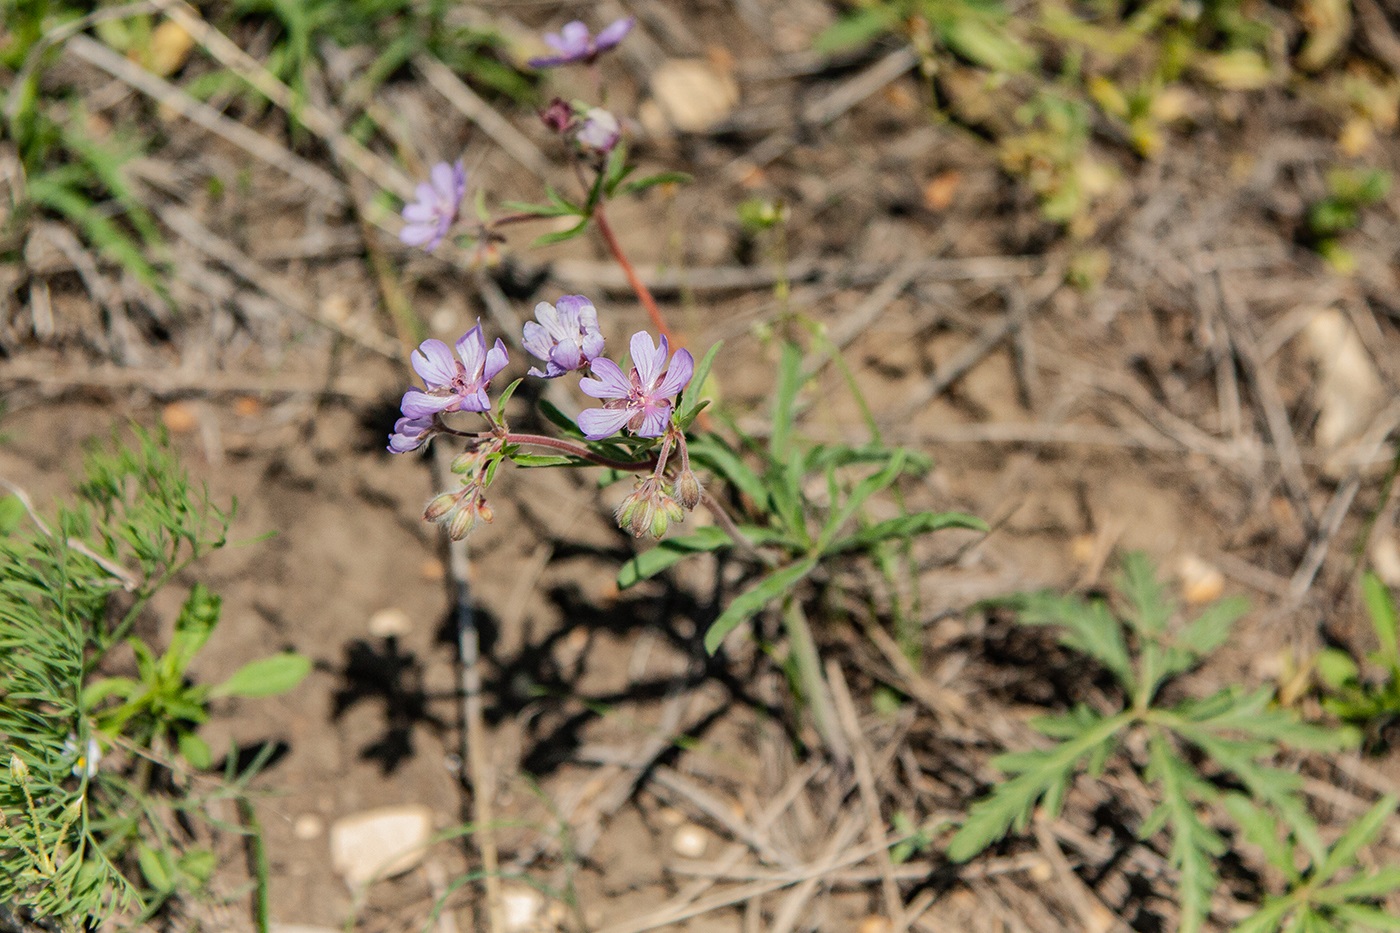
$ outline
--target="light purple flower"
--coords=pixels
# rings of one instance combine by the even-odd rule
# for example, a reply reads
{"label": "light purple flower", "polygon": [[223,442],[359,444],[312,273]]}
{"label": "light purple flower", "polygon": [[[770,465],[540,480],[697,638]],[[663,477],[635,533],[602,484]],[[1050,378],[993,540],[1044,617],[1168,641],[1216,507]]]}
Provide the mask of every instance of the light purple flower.
{"label": "light purple flower", "polygon": [[583,124],[576,137],[581,144],[604,154],[610,153],[620,139],[621,133],[619,122],[613,114],[601,108],[594,107],[589,109],[585,115]]}
{"label": "light purple flower", "polygon": [[596,307],[583,295],[564,295],[553,305],[541,301],[535,308],[536,320],[524,323],[522,343],[527,351],[547,364],[544,371],[531,367],[529,375],[554,378],[586,367],[604,352],[604,339],[599,327]]}
{"label": "light purple flower", "polygon": [[424,380],[427,390],[410,389],[403,397],[400,407],[404,416],[413,421],[429,418],[437,412],[467,411],[480,412],[489,411],[491,404],[486,391],[491,381],[506,365],[508,357],[504,343],[498,338],[489,352],[479,323],[456,342],[457,360],[444,342],[434,339],[425,340],[411,357],[413,368]]}
{"label": "light purple flower", "polygon": [[684,389],[693,374],[694,364],[692,355],[685,349],[678,350],[667,367],[668,343],[665,336],[661,336],[659,346],[653,346],[650,335],[642,331],[633,335],[630,342],[632,365],[630,373],[625,375],[617,364],[605,358],[594,361],[591,368],[595,378],[583,378],[578,385],[585,394],[605,401],[603,408],[588,409],[580,413],[578,423],[587,439],[598,440],[613,435],[625,427],[633,434],[643,437],[659,437],[667,431],[672,411],[672,399]]}
{"label": "light purple flower", "polygon": [[635,18],[627,17],[614,22],[592,37],[586,25],[580,21],[574,21],[564,25],[559,34],[545,33],[544,42],[556,51],[555,55],[529,59],[529,65],[534,68],[544,68],[573,63],[592,63],[602,53],[618,45],[635,24]]}
{"label": "light purple flower", "polygon": [[460,206],[466,192],[467,176],[463,163],[459,160],[454,164],[438,163],[432,167],[429,182],[418,183],[416,190],[417,200],[405,206],[402,213],[405,224],[399,234],[401,242],[408,246],[424,246],[428,252],[434,251],[446,236],[457,219]]}
{"label": "light purple flower", "polygon": [[422,446],[437,432],[433,415],[413,418],[403,417],[396,421],[393,432],[389,437],[388,450],[394,454],[410,452]]}

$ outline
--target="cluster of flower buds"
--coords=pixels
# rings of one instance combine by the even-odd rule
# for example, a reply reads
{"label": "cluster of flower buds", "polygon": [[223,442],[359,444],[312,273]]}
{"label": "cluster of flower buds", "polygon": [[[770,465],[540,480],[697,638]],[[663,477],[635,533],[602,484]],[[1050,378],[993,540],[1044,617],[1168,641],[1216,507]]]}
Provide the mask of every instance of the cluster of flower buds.
{"label": "cluster of flower buds", "polygon": [[453,540],[460,540],[481,522],[490,523],[494,518],[493,512],[485,497],[485,491],[488,484],[487,465],[490,455],[500,451],[500,440],[494,440],[464,452],[452,461],[451,471],[461,477],[460,489],[440,493],[430,500],[424,511],[424,520],[443,525]]}

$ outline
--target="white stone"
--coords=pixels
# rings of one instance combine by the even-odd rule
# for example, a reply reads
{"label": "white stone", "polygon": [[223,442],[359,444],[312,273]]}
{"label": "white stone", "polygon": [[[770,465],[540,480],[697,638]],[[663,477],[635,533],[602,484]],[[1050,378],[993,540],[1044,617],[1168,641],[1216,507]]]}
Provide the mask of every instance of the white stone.
{"label": "white stone", "polygon": [[687,823],[678,827],[672,837],[672,848],[675,853],[685,858],[696,859],[703,857],[708,846],[708,835],[703,828],[693,823]]}
{"label": "white stone", "polygon": [[412,621],[405,611],[397,607],[389,607],[376,612],[370,617],[368,626],[371,636],[384,638],[391,637],[400,637],[408,633],[412,627]]}
{"label": "white stone", "polygon": [[352,888],[404,873],[417,866],[425,856],[427,843],[433,832],[432,812],[426,807],[419,805],[403,805],[379,808],[350,815],[337,820],[330,826],[330,844],[332,865]]}

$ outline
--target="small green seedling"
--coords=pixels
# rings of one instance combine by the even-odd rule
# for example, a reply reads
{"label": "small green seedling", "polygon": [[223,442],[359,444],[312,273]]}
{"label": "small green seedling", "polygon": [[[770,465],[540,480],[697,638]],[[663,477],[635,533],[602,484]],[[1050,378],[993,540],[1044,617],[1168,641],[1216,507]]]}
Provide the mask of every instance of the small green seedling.
{"label": "small green seedling", "polygon": [[1113,755],[1128,757],[1124,742],[1134,732],[1144,740],[1146,761],[1127,760],[1154,790],[1159,804],[1137,832],[1145,840],[1166,829],[1170,837],[1169,860],[1178,871],[1182,931],[1202,930],[1218,880],[1215,862],[1227,849],[1226,839],[1206,821],[1205,808],[1221,796],[1212,778],[1223,777],[1243,787],[1251,798],[1286,820],[1305,850],[1320,863],[1327,857],[1318,830],[1306,811],[1299,774],[1265,764],[1285,747],[1333,751],[1354,744],[1352,733],[1310,725],[1271,703],[1271,688],[1246,691],[1229,687],[1205,698],[1159,705],[1159,691],[1167,681],[1193,668],[1225,642],[1247,604],[1240,598],[1218,601],[1182,627],[1171,624],[1177,613],[1144,554],[1127,554],[1117,583],[1118,609],[1105,601],[1042,592],[1013,599],[1020,624],[1056,627],[1062,645],[1090,656],[1111,673],[1123,692],[1123,707],[1109,714],[1083,704],[1066,714],[1036,718],[1031,726],[1052,740],[1050,748],[1004,753],[993,763],[1011,777],[974,805],[947,850],[954,861],[968,860],[1011,831],[1026,828],[1038,803],[1054,818],[1079,773],[1100,776]]}
{"label": "small green seedling", "polygon": [[1367,659],[1384,673],[1379,681],[1364,680],[1359,666],[1350,654],[1340,649],[1328,648],[1317,659],[1317,674],[1331,695],[1323,698],[1324,707],[1340,719],[1362,729],[1366,735],[1368,747],[1377,748],[1384,728],[1400,718],[1400,642],[1397,638],[1397,610],[1393,596],[1383,582],[1372,572],[1363,577],[1363,596],[1379,646]]}
{"label": "small green seedling", "polygon": [[1261,849],[1270,865],[1287,879],[1287,893],[1266,898],[1259,910],[1234,928],[1234,933],[1352,933],[1359,930],[1400,930],[1400,918],[1378,905],[1378,900],[1400,891],[1400,866],[1390,865],[1368,870],[1358,866],[1358,853],[1378,838],[1396,812],[1396,797],[1386,796],[1350,826],[1334,844],[1319,855],[1301,849],[1298,831],[1240,794],[1230,794],[1223,800],[1247,841]]}

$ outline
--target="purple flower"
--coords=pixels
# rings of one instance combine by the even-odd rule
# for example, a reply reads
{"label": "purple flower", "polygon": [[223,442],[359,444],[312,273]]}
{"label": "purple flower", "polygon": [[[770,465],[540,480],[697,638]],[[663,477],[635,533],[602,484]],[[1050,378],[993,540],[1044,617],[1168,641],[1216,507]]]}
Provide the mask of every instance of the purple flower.
{"label": "purple flower", "polygon": [[542,301],[535,308],[536,320],[524,323],[522,343],[527,351],[547,364],[544,371],[531,367],[529,375],[554,378],[586,367],[604,352],[604,339],[599,328],[596,308],[589,299],[581,295],[564,295],[554,306]]}
{"label": "purple flower", "polygon": [[491,381],[506,365],[508,358],[504,343],[498,338],[489,352],[479,323],[456,342],[456,350],[461,361],[455,360],[446,343],[435,339],[425,340],[411,357],[413,368],[424,380],[428,391],[411,389],[402,397],[401,408],[403,415],[411,421],[418,421],[440,412],[465,411],[482,412],[490,410],[490,402],[486,391]]}
{"label": "purple flower", "polygon": [[591,35],[586,25],[580,21],[574,21],[564,25],[559,34],[545,33],[544,42],[556,51],[555,55],[529,59],[529,65],[534,68],[544,68],[580,62],[590,64],[602,53],[618,45],[636,23],[633,17],[627,17],[614,22],[599,32],[596,37]]}
{"label": "purple flower", "polygon": [[657,348],[653,346],[650,335],[642,331],[633,335],[630,342],[632,365],[630,374],[625,375],[615,363],[605,358],[594,361],[591,368],[595,378],[583,378],[578,385],[585,394],[605,401],[603,408],[588,409],[580,413],[577,423],[589,440],[597,440],[611,436],[625,427],[635,435],[643,437],[658,437],[666,432],[672,411],[672,399],[681,392],[690,380],[694,367],[693,356],[685,349],[678,350],[667,369],[668,341],[663,335]]}
{"label": "purple flower", "polygon": [[437,433],[435,418],[431,415],[416,418],[402,417],[396,421],[393,433],[389,436],[388,449],[392,454],[405,453],[418,449]]}
{"label": "purple flower", "polygon": [[418,183],[416,190],[417,200],[405,206],[402,213],[405,224],[399,234],[401,242],[409,246],[423,246],[431,253],[446,236],[457,219],[459,209],[466,192],[467,176],[463,163],[459,160],[455,164],[439,163],[431,167],[430,182]]}
{"label": "purple flower", "polygon": [[611,112],[595,107],[589,109],[585,115],[583,124],[576,137],[581,144],[604,154],[610,153],[620,139],[621,129],[617,119]]}

